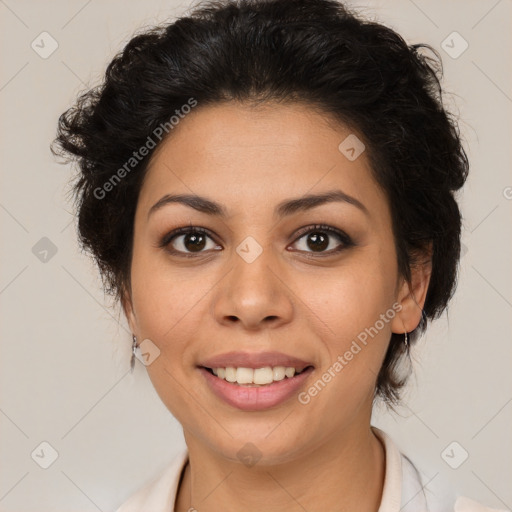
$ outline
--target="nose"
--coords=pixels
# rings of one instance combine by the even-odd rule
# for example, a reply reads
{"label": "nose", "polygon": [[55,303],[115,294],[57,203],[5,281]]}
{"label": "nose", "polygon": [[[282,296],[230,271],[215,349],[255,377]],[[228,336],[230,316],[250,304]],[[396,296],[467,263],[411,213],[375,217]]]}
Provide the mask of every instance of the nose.
{"label": "nose", "polygon": [[253,331],[270,327],[276,328],[290,322],[293,316],[294,309],[292,299],[293,293],[286,281],[286,274],[283,270],[278,268],[275,260],[270,253],[270,249],[266,249],[253,261],[245,260],[236,253],[233,258],[234,262],[232,269],[219,284],[213,297],[213,313],[217,322],[223,325],[233,327],[234,324],[239,324],[240,328]]}

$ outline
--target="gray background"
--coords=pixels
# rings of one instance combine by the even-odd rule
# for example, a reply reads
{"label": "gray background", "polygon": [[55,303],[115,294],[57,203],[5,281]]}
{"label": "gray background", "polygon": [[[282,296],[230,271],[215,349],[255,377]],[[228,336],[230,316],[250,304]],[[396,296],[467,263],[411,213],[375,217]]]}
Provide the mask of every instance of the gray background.
{"label": "gray background", "polygon": [[[72,1],[0,0],[2,65],[0,83],[2,165],[0,203],[0,225],[2,236],[2,263],[0,269],[1,346],[0,399],[0,511],[112,511],[133,491],[157,474],[184,445],[181,428],[160,401],[139,361],[133,374],[128,373],[131,338],[124,319],[117,309],[109,308],[93,263],[78,251],[70,203],[65,194],[72,169],[57,163],[49,151],[59,114],[69,107],[80,90],[98,83],[110,58],[128,41],[134,31],[185,12],[190,2],[98,0]],[[399,0],[384,2],[352,2],[361,12],[397,29],[409,42],[428,42],[441,52],[445,67],[445,87],[454,93],[450,98],[463,119],[461,127],[471,163],[471,173],[461,201],[464,215],[464,246],[459,287],[448,314],[433,325],[414,351],[415,375],[408,389],[404,405],[395,416],[378,407],[373,418],[419,466],[427,479],[447,478],[465,495],[497,508],[512,508],[512,477],[511,275],[511,241],[510,216],[512,204],[511,147],[511,1],[454,1]],[[47,470],[39,466],[50,461],[51,449],[40,443],[48,442],[59,455]],[[59,46],[47,59],[40,54],[51,49],[50,36],[39,36],[46,30]],[[470,47],[459,55],[466,40]]]}

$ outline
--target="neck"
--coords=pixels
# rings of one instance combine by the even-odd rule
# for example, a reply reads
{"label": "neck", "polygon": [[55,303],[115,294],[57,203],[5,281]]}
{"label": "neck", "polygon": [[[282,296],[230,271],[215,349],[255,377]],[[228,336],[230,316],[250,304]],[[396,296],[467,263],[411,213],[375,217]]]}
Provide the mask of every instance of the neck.
{"label": "neck", "polygon": [[385,470],[385,452],[381,443],[369,427],[363,432],[348,433],[324,443],[310,453],[285,464],[273,465],[255,465],[251,467],[222,458],[189,439],[187,443],[189,451],[189,463],[185,469],[176,500],[175,512],[184,512],[195,509],[201,512],[212,512],[220,510],[224,512],[236,512],[242,510],[249,512],[285,512],[327,510],[357,510],[361,512],[377,512],[381,501]]}

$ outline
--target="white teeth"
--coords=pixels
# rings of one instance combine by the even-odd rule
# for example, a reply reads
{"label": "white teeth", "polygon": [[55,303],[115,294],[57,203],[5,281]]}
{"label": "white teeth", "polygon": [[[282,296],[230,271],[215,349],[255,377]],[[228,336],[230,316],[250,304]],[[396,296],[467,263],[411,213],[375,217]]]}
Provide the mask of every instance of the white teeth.
{"label": "white teeth", "polygon": [[285,373],[286,377],[290,378],[294,376],[295,374],[295,368],[291,367],[287,367],[285,370]]}
{"label": "white teeth", "polygon": [[254,370],[249,368],[239,367],[236,371],[236,380],[238,384],[248,384],[253,383],[254,374]]}
{"label": "white teeth", "polygon": [[229,382],[236,382],[236,369],[232,367],[227,367],[225,370],[225,380]]}
{"label": "white teeth", "polygon": [[282,366],[278,366],[273,368],[273,380],[275,381],[279,381],[284,379],[285,377],[286,368]]}
{"label": "white teeth", "polygon": [[212,371],[217,377],[232,383],[236,383],[242,385],[265,385],[270,384],[275,381],[282,381],[285,377],[292,378],[297,373],[301,373],[293,367],[287,367],[281,366],[271,367],[266,367],[255,369],[243,367],[239,367],[213,368]]}
{"label": "white teeth", "polygon": [[262,385],[266,384],[270,384],[273,380],[273,371],[271,367],[266,367],[254,370],[253,383]]}

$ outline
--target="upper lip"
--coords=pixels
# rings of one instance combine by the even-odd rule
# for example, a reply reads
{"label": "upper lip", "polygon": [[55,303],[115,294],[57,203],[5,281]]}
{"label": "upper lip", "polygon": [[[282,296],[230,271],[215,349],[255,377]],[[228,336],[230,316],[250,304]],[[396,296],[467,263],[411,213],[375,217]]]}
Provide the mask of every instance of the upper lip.
{"label": "upper lip", "polygon": [[199,365],[208,368],[242,367],[256,369],[258,368],[282,366],[287,367],[293,367],[297,369],[302,369],[312,365],[311,363],[295,357],[282,353],[274,351],[255,353],[235,351],[217,355],[205,360]]}

